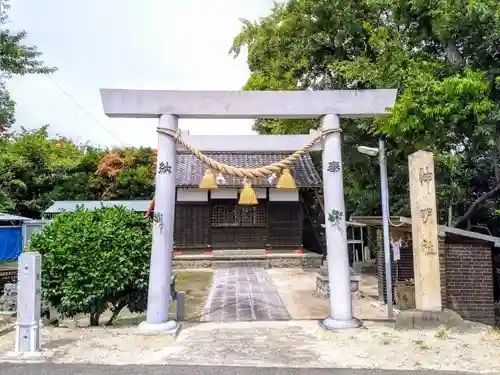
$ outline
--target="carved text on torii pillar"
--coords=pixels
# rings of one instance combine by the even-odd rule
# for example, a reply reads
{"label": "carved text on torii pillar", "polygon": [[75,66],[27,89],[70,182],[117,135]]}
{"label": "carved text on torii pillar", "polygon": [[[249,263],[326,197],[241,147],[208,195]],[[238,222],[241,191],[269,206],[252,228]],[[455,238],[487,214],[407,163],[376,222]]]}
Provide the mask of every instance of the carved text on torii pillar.
{"label": "carved text on torii pillar", "polygon": [[430,192],[430,182],[431,182],[433,178],[433,174],[430,172],[429,171],[429,166],[426,166],[424,170],[424,168],[420,168],[418,173],[419,179],[421,185],[424,185],[424,182],[427,186],[429,194]]}

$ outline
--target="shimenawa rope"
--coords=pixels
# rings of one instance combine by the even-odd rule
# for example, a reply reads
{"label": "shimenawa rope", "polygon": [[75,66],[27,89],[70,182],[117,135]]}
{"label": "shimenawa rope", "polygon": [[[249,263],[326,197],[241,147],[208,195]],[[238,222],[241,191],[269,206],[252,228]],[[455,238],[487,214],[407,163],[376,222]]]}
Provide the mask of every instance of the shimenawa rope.
{"label": "shimenawa rope", "polygon": [[[251,188],[251,184],[249,180],[259,177],[264,177],[269,176],[277,172],[281,172],[281,176],[275,188],[288,189],[295,189],[296,186],[290,173],[289,169],[302,155],[310,150],[312,146],[324,136],[328,134],[341,131],[341,129],[329,129],[320,131],[306,144],[301,148],[281,161],[260,167],[250,168],[244,168],[234,167],[217,161],[205,155],[200,151],[194,148],[181,138],[181,132],[162,128],[156,128],[159,134],[172,137],[176,143],[180,143],[189,151],[203,163],[209,167],[206,171],[200,183],[200,188],[209,189],[217,188],[217,183],[212,171],[213,170],[235,177],[243,178],[244,186],[240,194],[239,204],[246,205],[254,205],[258,203],[255,191]],[[153,198],[146,214],[147,217],[154,208],[155,199]]]}
{"label": "shimenawa rope", "polygon": [[290,167],[317,142],[324,136],[328,134],[341,131],[341,129],[332,129],[322,130],[309,142],[301,148],[281,161],[260,167],[250,168],[244,168],[234,167],[217,161],[207,156],[200,151],[194,148],[181,138],[181,132],[179,131],[175,132],[171,130],[162,128],[157,128],[157,132],[160,134],[172,137],[175,141],[183,146],[197,158],[211,169],[234,177],[252,179],[269,176],[274,173],[279,172]]}

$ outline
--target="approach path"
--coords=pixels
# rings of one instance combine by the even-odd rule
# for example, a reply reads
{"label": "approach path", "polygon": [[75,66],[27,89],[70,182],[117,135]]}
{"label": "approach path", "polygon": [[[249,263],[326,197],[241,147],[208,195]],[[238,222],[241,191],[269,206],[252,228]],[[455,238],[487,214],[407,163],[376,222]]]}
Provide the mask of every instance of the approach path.
{"label": "approach path", "polygon": [[278,293],[271,280],[263,268],[239,267],[229,268],[216,270],[214,281],[206,301],[202,321],[216,321],[220,322],[286,320],[291,318]]}

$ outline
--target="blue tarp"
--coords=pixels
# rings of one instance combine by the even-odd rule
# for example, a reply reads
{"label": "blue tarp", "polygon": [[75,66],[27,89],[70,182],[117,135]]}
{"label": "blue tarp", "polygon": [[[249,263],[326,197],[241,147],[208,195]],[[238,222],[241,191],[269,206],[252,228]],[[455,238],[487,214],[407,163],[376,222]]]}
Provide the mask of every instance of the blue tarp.
{"label": "blue tarp", "polygon": [[11,261],[17,260],[20,255],[22,251],[22,227],[0,227],[0,262]]}

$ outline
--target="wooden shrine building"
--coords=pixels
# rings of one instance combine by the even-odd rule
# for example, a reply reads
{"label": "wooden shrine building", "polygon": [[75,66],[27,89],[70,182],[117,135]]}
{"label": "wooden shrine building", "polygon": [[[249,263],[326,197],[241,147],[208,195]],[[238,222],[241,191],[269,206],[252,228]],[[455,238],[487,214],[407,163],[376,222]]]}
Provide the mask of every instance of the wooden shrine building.
{"label": "wooden shrine building", "polygon": [[[238,205],[239,192],[244,184],[242,180],[228,176],[218,176],[218,188],[210,191],[199,189],[198,186],[205,172],[205,167],[196,157],[189,153],[178,153],[177,159],[176,182],[177,186],[174,236],[175,248],[179,250],[202,249],[262,249],[271,247],[273,249],[295,249],[302,246],[303,214],[298,189],[288,191],[278,190],[274,187],[277,179],[265,178],[252,181],[252,186],[256,192],[259,204],[255,206],[246,206]],[[207,153],[208,156],[220,162],[234,166],[248,168],[275,163],[285,158],[289,154],[281,153],[240,153],[226,152],[224,153]],[[291,169],[291,173],[298,187],[322,187],[322,181],[309,154],[304,154]]]}

